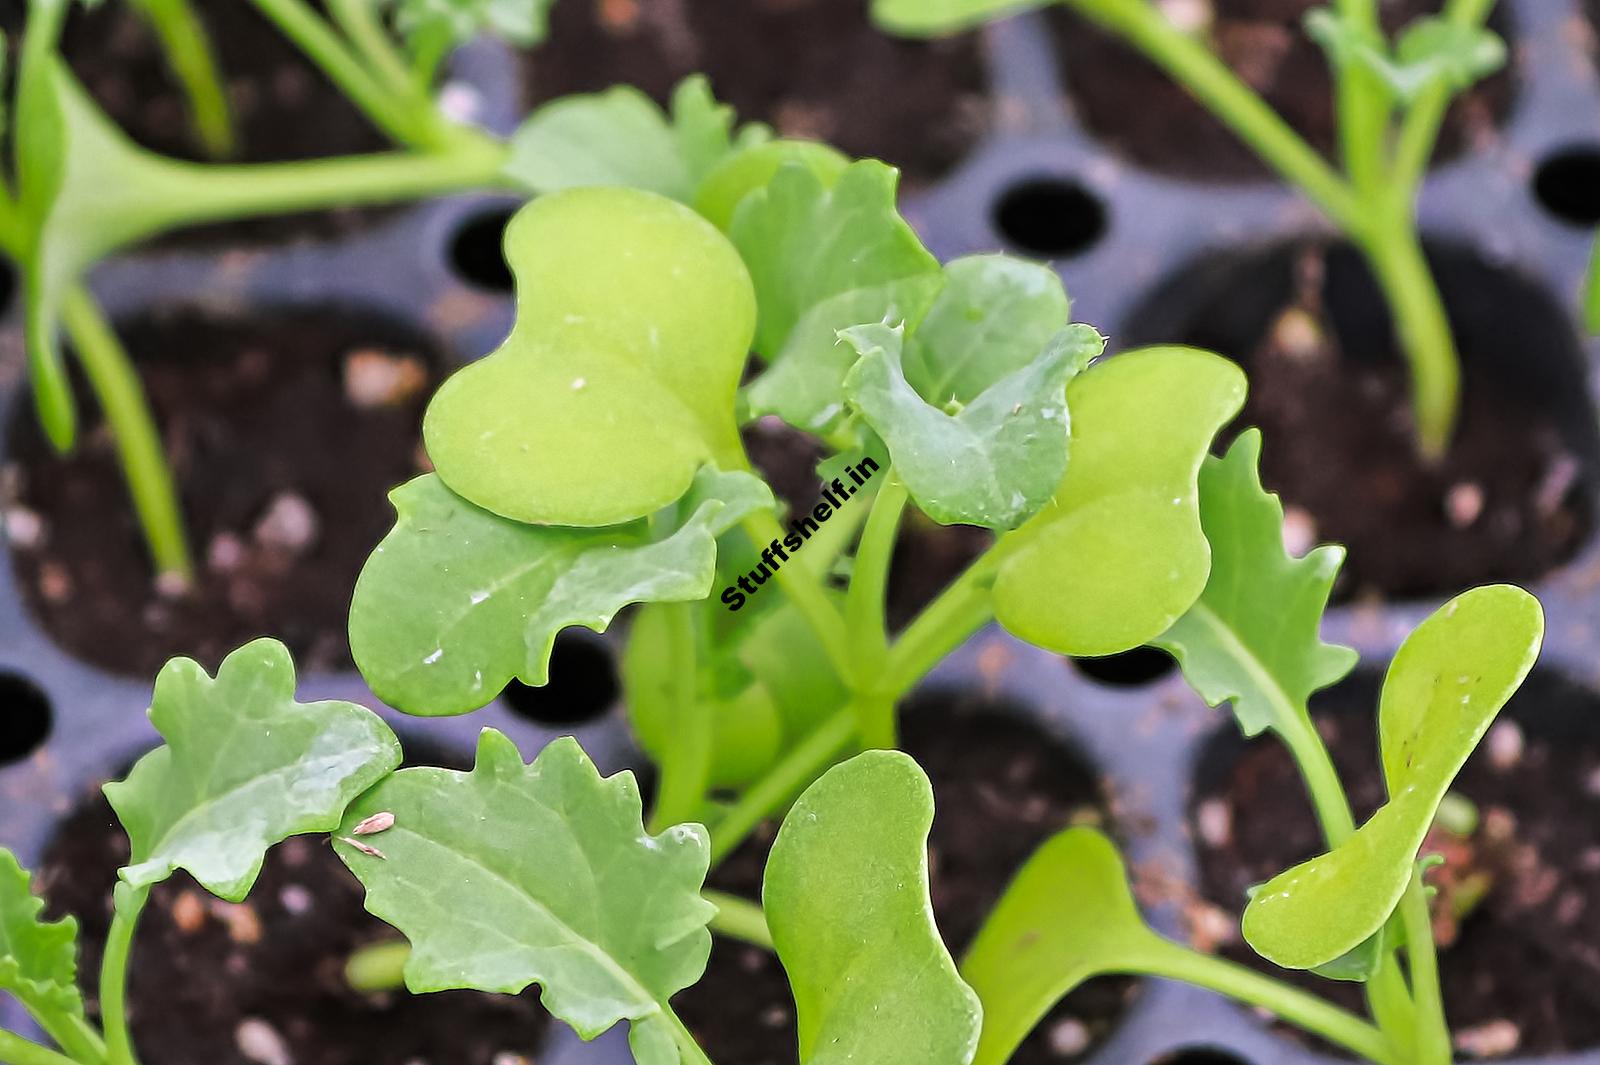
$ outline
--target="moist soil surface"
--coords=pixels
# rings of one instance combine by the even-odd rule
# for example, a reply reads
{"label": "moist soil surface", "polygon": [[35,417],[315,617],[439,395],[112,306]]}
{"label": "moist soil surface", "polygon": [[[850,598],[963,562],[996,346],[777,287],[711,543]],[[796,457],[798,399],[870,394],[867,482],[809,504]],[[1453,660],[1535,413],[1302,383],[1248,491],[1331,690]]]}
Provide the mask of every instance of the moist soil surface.
{"label": "moist soil surface", "polygon": [[[1019,720],[967,705],[915,706],[904,718],[902,744],[930,776],[938,805],[930,840],[931,896],[940,931],[955,957],[961,956],[1014,873],[1039,844],[1070,823],[1100,823],[1104,818],[1102,799],[1092,776],[1051,740]],[[718,937],[705,978],[673,1000],[676,1009],[712,1059],[748,1065],[788,1065],[793,1062],[797,1037],[793,1004],[782,967],[772,954]],[[1136,989],[1130,980],[1101,979],[1088,983],[1058,1004],[1011,1059],[1017,1065],[1045,1065],[1078,1060],[1114,1026]],[[711,886],[758,899],[762,872],[777,827],[768,823],[711,875]]]}
{"label": "moist soil surface", "polygon": [[930,182],[951,169],[982,134],[990,118],[979,39],[971,33],[929,43],[896,39],[870,26],[865,3],[855,0],[565,0],[550,11],[550,37],[524,61],[527,101],[535,105],[563,95],[632,84],[663,104],[681,79],[696,72],[707,74],[716,98],[733,106],[740,121],[762,121],[783,135],[827,141],[849,155],[881,158],[904,169],[908,185]]}
{"label": "moist soil surface", "polygon": [[[397,934],[362,909],[362,888],[320,836],[301,836],[272,849],[248,900],[238,905],[218,901],[182,872],[154,889],[135,939],[128,993],[130,1024],[143,1059],[167,1065],[257,1065],[264,1061],[291,1061],[298,1065],[499,1065],[533,1062],[548,1020],[532,991],[513,997],[460,991],[414,996],[399,992],[361,995],[344,984],[345,959],[359,946],[395,939]],[[127,843],[106,800],[98,796],[63,823],[39,873],[50,916],[74,915],[80,921],[80,978],[93,1004],[118,867],[128,861]]]}
{"label": "moist soil surface", "polygon": [[[1452,788],[1479,807],[1479,827],[1467,840],[1433,833],[1423,852],[1443,853],[1448,863],[1430,872],[1428,881],[1459,901],[1487,882],[1488,893],[1458,921],[1435,911],[1445,1007],[1463,1056],[1541,1055],[1586,1050],[1600,1043],[1600,862],[1600,741],[1593,697],[1536,673],[1500,718]],[[1226,929],[1220,952],[1262,971],[1287,978],[1353,1009],[1362,1009],[1359,985],[1282,972],[1259,958],[1237,936],[1237,919],[1249,888],[1324,849],[1302,783],[1285,748],[1267,738],[1246,747],[1228,733],[1216,743],[1201,775],[1191,814],[1206,900],[1227,913],[1225,921],[1214,910],[1193,924]],[[1384,800],[1375,734],[1376,678],[1358,678],[1317,699],[1314,714],[1361,822]]]}
{"label": "moist soil surface", "polygon": [[1488,286],[1482,267],[1444,256],[1437,264],[1461,357],[1463,404],[1450,450],[1439,462],[1421,458],[1414,444],[1410,380],[1377,295],[1353,251],[1305,248],[1264,268],[1217,274],[1237,287],[1183,323],[1141,336],[1138,342],[1173,341],[1215,350],[1240,362],[1250,375],[1249,398],[1234,426],[1262,429],[1262,481],[1284,498],[1293,548],[1299,553],[1316,542],[1342,543],[1349,550],[1336,594],[1342,598],[1449,594],[1479,582],[1534,579],[1572,557],[1592,524],[1592,474],[1576,440],[1591,432],[1579,355],[1563,356],[1572,339],[1561,319],[1543,320],[1544,305],[1519,287]]}
{"label": "moist soil surface", "polygon": [[388,321],[332,309],[262,312],[260,317],[213,317],[190,309],[134,320],[120,332],[139,369],[178,480],[196,564],[196,582],[186,593],[160,589],[153,575],[108,433],[80,388],[83,434],[77,453],[57,457],[45,442],[24,391],[11,429],[0,503],[13,537],[15,574],[26,604],[55,640],[74,655],[118,673],[149,678],[169,656],[184,653],[213,668],[229,650],[262,634],[283,639],[305,670],[342,668],[350,664],[345,629],[350,592],[368,554],[393,522],[386,492],[419,472],[421,411],[441,357],[426,338]]}
{"label": "moist soil surface", "polygon": [[[1143,167],[1179,177],[1212,180],[1262,179],[1271,173],[1254,152],[1159,69],[1125,44],[1062,6],[1047,13],[1072,105],[1087,128],[1120,155]],[[1209,37],[1220,58],[1319,151],[1334,158],[1337,135],[1331,84],[1324,52],[1302,30],[1306,12],[1323,5],[1322,0],[1213,0],[1195,6],[1214,9]],[[1511,76],[1503,69],[1468,90],[1453,103],[1441,131],[1435,163],[1465,153],[1493,134],[1508,113],[1513,93]],[[1436,0],[1395,0],[1378,5],[1386,31],[1391,34],[1419,17],[1438,13]],[[1491,18],[1490,25],[1504,36],[1503,18]]]}
{"label": "moist soil surface", "polygon": [[[237,147],[229,162],[264,163],[377,151],[390,144],[319,70],[248,0],[203,0],[193,6],[211,39],[234,118]],[[62,37],[62,52],[93,98],[139,145],[175,157],[209,162],[193,130],[186,100],[151,29],[129,4],[104,4],[90,9],[74,3]],[[172,243],[266,242],[296,237],[335,237],[364,226],[382,212],[349,209],[215,225],[185,232]],[[0,0],[0,24],[13,42],[20,39],[24,5],[20,0]]]}

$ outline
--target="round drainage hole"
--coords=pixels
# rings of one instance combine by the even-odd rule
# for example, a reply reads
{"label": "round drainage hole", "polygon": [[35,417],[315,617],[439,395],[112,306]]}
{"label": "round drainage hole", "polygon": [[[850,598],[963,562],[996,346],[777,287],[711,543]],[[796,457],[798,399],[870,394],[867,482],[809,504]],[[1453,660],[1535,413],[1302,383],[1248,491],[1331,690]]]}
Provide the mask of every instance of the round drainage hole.
{"label": "round drainage hole", "polygon": [[994,210],[994,223],[1005,240],[1018,250],[1050,258],[1067,257],[1085,252],[1099,241],[1106,231],[1108,219],[1105,207],[1097,197],[1077,183],[1060,179],[1033,179],[1014,186],[1002,195]]}
{"label": "round drainage hole", "polygon": [[1073,660],[1078,669],[1093,680],[1112,686],[1129,687],[1150,684],[1166,676],[1176,668],[1175,660],[1164,651],[1151,647],[1141,647],[1125,652],[1096,658],[1077,658]]}
{"label": "round drainage hole", "polygon": [[1233,1053],[1215,1048],[1194,1048],[1180,1050],[1164,1055],[1154,1061],[1151,1065],[1250,1065],[1245,1059]]}
{"label": "round drainage hole", "polygon": [[585,723],[601,716],[618,699],[620,688],[611,656],[599,639],[577,635],[557,637],[549,662],[549,682],[537,688],[513,679],[502,695],[513,712],[525,719],[540,725],[563,727]]}
{"label": "round drainage hole", "polygon": [[503,253],[504,232],[514,212],[509,209],[499,209],[478,214],[468,219],[452,240],[450,251],[451,264],[460,277],[477,287],[498,292],[512,292],[515,282]]}
{"label": "round drainage hole", "polygon": [[1545,209],[1562,220],[1576,225],[1591,226],[1600,222],[1600,145],[1586,145],[1565,148],[1545,159],[1535,173],[1533,188],[1536,198]]}
{"label": "round drainage hole", "polygon": [[21,761],[40,748],[50,733],[52,716],[50,702],[45,693],[31,681],[19,674],[0,671],[0,766]]}

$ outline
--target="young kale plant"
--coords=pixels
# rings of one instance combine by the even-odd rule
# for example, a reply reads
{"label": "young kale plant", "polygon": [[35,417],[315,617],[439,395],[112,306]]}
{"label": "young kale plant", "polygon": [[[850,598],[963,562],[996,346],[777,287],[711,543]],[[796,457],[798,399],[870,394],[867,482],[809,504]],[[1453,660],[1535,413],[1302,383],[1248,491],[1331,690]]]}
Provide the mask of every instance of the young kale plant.
{"label": "young kale plant", "polygon": [[[173,483],[153,420],[127,355],[80,279],[97,260],[139,241],[185,226],[296,211],[396,201],[457,190],[513,185],[505,143],[449,117],[436,100],[439,65],[454,45],[481,32],[497,32],[517,44],[534,44],[544,31],[543,5],[487,2],[441,6],[419,0],[397,0],[381,9],[363,0],[334,0],[326,17],[304,0],[254,0],[258,8],[402,150],[363,156],[264,165],[204,165],[168,158],[135,146],[88,97],[56,50],[71,0],[33,0],[20,52],[11,127],[15,174],[0,184],[0,251],[19,265],[24,280],[30,377],[41,425],[58,450],[72,447],[77,431],[76,409],[57,335],[63,327],[110,427],[155,568],[186,581],[193,570]],[[226,113],[202,29],[184,0],[135,0],[155,25],[186,87],[202,138],[220,152],[228,138]]]}
{"label": "young kale plant", "polygon": [[[1198,100],[1273,169],[1310,199],[1362,252],[1386,298],[1409,366],[1417,444],[1424,456],[1439,457],[1448,447],[1459,409],[1459,362],[1450,326],[1416,228],[1415,205],[1449,103],[1456,94],[1505,64],[1506,46],[1484,23],[1494,0],[1445,0],[1443,13],[1418,19],[1389,41],[1381,30],[1378,0],[1339,0],[1308,12],[1306,30],[1325,51],[1334,76],[1340,151],[1336,170],[1220,59],[1203,31],[1192,33],[1174,24],[1156,0],[1058,0],[1135,47]],[[891,32],[919,37],[950,33],[1017,10],[1043,6],[1053,0],[873,0],[874,20]]]}
{"label": "young kale plant", "polygon": [[1201,516],[1215,555],[1205,592],[1183,617],[1153,642],[1176,656],[1190,685],[1213,706],[1228,701],[1245,736],[1271,731],[1288,747],[1303,777],[1329,849],[1254,889],[1243,913],[1243,938],[1264,958],[1282,967],[1364,984],[1371,1019],[1361,1018],[1287,984],[1160,938],[1139,917],[1113,844],[1094,829],[1071,829],[1043,846],[1018,874],[977,938],[961,968],[986,1011],[978,1065],[1001,1064],[1055,1001],[1092,975],[1140,972],[1180,979],[1235,997],[1382,1065],[1448,1065],[1452,1045],[1444,1016],[1424,873],[1435,859],[1418,853],[1455,776],[1534,663],[1543,634],[1542,612],[1534,597],[1510,585],[1479,587],[1452,599],[1409,634],[1390,664],[1378,706],[1377,726],[1388,801],[1360,828],[1306,705],[1311,695],[1345,677],[1357,662],[1354,650],[1323,643],[1317,630],[1343,551],[1325,546],[1300,559],[1284,552],[1281,506],[1258,482],[1259,435],[1249,430],[1220,458],[1207,458],[1200,479]]}

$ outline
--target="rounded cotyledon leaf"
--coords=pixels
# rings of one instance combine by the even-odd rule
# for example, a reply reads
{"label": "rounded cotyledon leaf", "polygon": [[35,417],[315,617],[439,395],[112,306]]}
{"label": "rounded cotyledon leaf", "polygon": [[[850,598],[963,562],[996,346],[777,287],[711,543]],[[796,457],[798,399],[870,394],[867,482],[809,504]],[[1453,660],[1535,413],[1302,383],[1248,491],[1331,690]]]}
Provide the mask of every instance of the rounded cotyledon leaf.
{"label": "rounded cotyledon leaf", "polygon": [[456,373],[439,389],[426,414],[423,436],[438,475],[455,493],[496,514],[523,522],[575,526],[606,526],[642,517],[682,496],[702,463],[717,459],[730,468],[739,453],[734,398],[755,325],[755,298],[745,266],[729,241],[691,209],[657,194],[621,187],[571,189],[545,196],[519,211],[506,232],[506,256],[518,281],[517,322],[498,351]]}
{"label": "rounded cotyledon leaf", "polygon": [[1101,362],[1075,377],[1066,388],[1071,428],[1068,468],[1055,494],[1032,519],[1002,539],[993,596],[996,619],[1014,635],[1057,653],[1102,656],[1136,647],[1160,635],[1200,597],[1209,575],[1210,550],[1199,519],[1197,474],[1215,435],[1242,407],[1247,385],[1241,369],[1222,357],[1192,348],[1159,347],[1129,352]]}
{"label": "rounded cotyledon leaf", "polygon": [[977,997],[960,977],[935,925],[929,896],[927,841],[935,809],[930,781],[910,757],[899,751],[873,750],[835,766],[809,787],[786,816],[768,858],[762,894],[768,926],[796,1001],[800,1061],[805,1065],[967,1065],[978,1040],[981,1014]]}
{"label": "rounded cotyledon leaf", "polygon": [[1407,637],[1389,667],[1380,702],[1379,733],[1388,800],[1353,836],[1331,851],[1288,870],[1260,887],[1245,910],[1243,936],[1260,955],[1285,968],[1303,969],[1323,965],[1347,953],[1377,932],[1395,909],[1412,876],[1417,853],[1450,784],[1499,711],[1532,668],[1543,637],[1543,615],[1536,599],[1520,588],[1494,584],[1465,592],[1440,608]]}

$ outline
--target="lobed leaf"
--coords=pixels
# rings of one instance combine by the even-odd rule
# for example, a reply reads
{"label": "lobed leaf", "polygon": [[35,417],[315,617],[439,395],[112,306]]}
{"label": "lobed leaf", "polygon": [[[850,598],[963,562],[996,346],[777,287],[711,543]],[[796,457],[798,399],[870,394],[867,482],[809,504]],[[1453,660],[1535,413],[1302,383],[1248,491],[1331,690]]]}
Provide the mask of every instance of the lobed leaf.
{"label": "lobed leaf", "polygon": [[904,328],[879,325],[853,327],[842,334],[862,355],[845,380],[845,392],[851,404],[888,447],[896,477],[903,482],[921,510],[942,524],[969,524],[1000,530],[1014,529],[1040,510],[1059,485],[1068,463],[1069,420],[1065,394],[1067,382],[1103,350],[1104,338],[1086,325],[1063,329],[1031,362],[994,382],[954,415],[926,403],[908,381],[902,363]]}
{"label": "lobed leaf", "polygon": [[1023,11],[1044,6],[1050,0],[871,0],[871,15],[875,24],[886,31],[905,36],[926,37],[944,35],[967,29]]}
{"label": "lobed leaf", "polygon": [[158,674],[148,717],[166,742],[140,759],[124,781],[106,784],[104,791],[131,840],[131,861],[119,874],[132,889],[149,887],[183,867],[207,890],[229,901],[240,902],[252,887],[269,847],[295,834],[329,831],[338,824],[348,803],[400,764],[400,746],[389,728],[367,708],[343,701],[296,703],[294,666],[286,647],[263,637],[228,654],[213,680],[193,659],[174,658]]}
{"label": "lobed leaf", "polygon": [[1335,66],[1356,65],[1370,71],[1396,102],[1407,105],[1438,84],[1459,92],[1503,66],[1507,56],[1505,42],[1491,30],[1478,26],[1460,25],[1446,18],[1429,16],[1415,20],[1401,33],[1392,50],[1381,34],[1355,23],[1330,8],[1317,8],[1306,16],[1306,33],[1322,46]]}
{"label": "lobed leaf", "polygon": [[539,526],[506,520],[457,496],[434,474],[416,478],[390,494],[398,516],[396,525],[365,564],[353,594],[349,626],[352,653],[359,668],[380,699],[409,713],[431,716],[463,714],[486,704],[515,676],[537,686],[546,682],[549,656],[559,630],[574,624],[603,632],[620,609],[634,602],[674,602],[704,598],[712,589],[718,535],[756,509],[773,506],[770,490],[754,476],[705,468],[676,507],[651,521],[598,528]]}
{"label": "lobed leaf", "polygon": [[44,901],[32,893],[29,875],[10,850],[0,847],[0,989],[13,995],[33,1013],[83,1015],[83,1002],[76,981],[77,923],[71,916],[51,923],[40,919]]}
{"label": "lobed leaf", "polygon": [[638,787],[629,771],[604,779],[570,736],[555,740],[528,766],[509,739],[494,730],[483,731],[471,772],[412,767],[393,774],[353,805],[340,832],[346,835],[361,819],[383,810],[394,814],[394,826],[369,840],[384,856],[371,855],[336,839],[335,849],[366,888],[366,908],[404,933],[413,948],[403,971],[408,989],[417,993],[463,988],[514,994],[538,982],[543,1006],[589,1040],[623,1020],[629,1021],[636,1058],[643,1065],[678,1061],[667,1017],[669,997],[698,979],[709,955],[710,937],[705,926],[715,908],[699,896],[709,859],[707,835],[699,825],[679,825],[653,837],[643,831]]}
{"label": "lobed leaf", "polygon": [[1058,1000],[1089,978],[1106,973],[1159,971],[1162,956],[1183,950],[1150,932],[1137,912],[1120,858],[1112,842],[1097,830],[1081,827],[1066,829],[1042,845],[1021,868],[985,922],[960,968],[982,1003],[984,1022],[973,1065],[1003,1065],[1030,1031]]}
{"label": "lobed leaf", "polygon": [[511,334],[497,352],[454,373],[438,391],[425,416],[424,439],[439,476],[451,490],[482,508],[518,521],[575,526],[612,525],[642,517],[680,498],[707,460],[732,468],[742,463],[733,404],[755,317],[754,299],[746,269],[728,240],[688,208],[656,194],[625,188],[584,188],[551,193],[523,208],[508,227],[505,252],[518,281],[518,317]]}
{"label": "lobed leaf", "polygon": [[769,184],[780,169],[789,164],[798,164],[809,170],[823,186],[831,188],[851,160],[825,143],[790,139],[777,139],[751,144],[734,153],[725,155],[706,173],[695,194],[693,207],[725,233],[730,229],[738,207],[747,195]]}
{"label": "lobed leaf", "polygon": [[1491,585],[1464,592],[1438,610],[1409,635],[1390,664],[1379,706],[1379,739],[1389,800],[1350,838],[1331,851],[1280,874],[1258,890],[1244,912],[1244,937],[1263,957],[1287,968],[1313,968],[1335,960],[1378,932],[1394,910],[1413,874],[1413,863],[1441,800],[1469,755],[1535,661],[1544,629],[1539,602],[1526,592],[1510,585]]}
{"label": "lobed leaf", "polygon": [[960,977],[934,923],[928,891],[927,840],[933,817],[933,793],[927,779],[911,758],[897,751],[869,751],[829,770],[802,795],[785,818],[769,857],[762,891],[767,922],[796,999],[800,1060],[806,1065],[869,1061],[875,1065],[967,1065],[977,1044],[981,1017],[978,999]]}
{"label": "lobed leaf", "polygon": [[730,234],[748,266],[760,310],[753,349],[768,359],[777,356],[802,317],[827,299],[861,289],[881,290],[884,311],[839,324],[839,328],[882,319],[898,295],[893,285],[921,275],[938,274],[939,266],[895,208],[898,170],[872,159],[849,164],[830,186],[808,165],[790,162],[780,167],[768,185],[745,196],[735,213]]}
{"label": "lobed leaf", "polygon": [[733,109],[715,102],[705,77],[697,75],[683,80],[674,91],[670,116],[641,91],[631,86],[617,86],[602,92],[561,97],[536,109],[511,136],[505,174],[531,191],[542,193],[587,186],[622,186],[653,192],[687,204],[694,201],[703,180],[723,161],[767,137],[763,127],[747,126],[735,136]]}
{"label": "lobed leaf", "polygon": [[1283,510],[1276,496],[1262,489],[1257,470],[1261,445],[1260,432],[1253,429],[1241,434],[1223,458],[1207,457],[1198,478],[1201,527],[1212,551],[1210,575],[1200,599],[1153,643],[1175,655],[1191,687],[1213,707],[1230,700],[1242,732],[1251,737],[1268,728],[1293,735],[1312,727],[1306,705],[1311,694],[1342,679],[1359,659],[1354,649],[1322,643],[1318,630],[1344,550],[1336,546],[1321,546],[1302,559],[1293,557],[1283,547]]}
{"label": "lobed leaf", "polygon": [[1200,522],[1197,477],[1214,435],[1242,407],[1246,380],[1236,365],[1218,356],[1190,348],[1158,347],[1126,353],[1098,364],[1071,380],[1066,393],[1071,418],[1070,463],[1053,497],[1037,515],[999,541],[1000,559],[992,594],[996,617],[1013,634],[1054,652],[1076,655],[1103,655],[1130,649],[1158,637],[1192,606],[1205,589],[1212,555]]}
{"label": "lobed leaf", "polygon": [[518,47],[527,48],[542,43],[548,32],[548,11],[554,0],[385,0],[393,7],[396,26],[412,43],[437,36],[457,45],[466,43],[483,34],[489,34]]}

